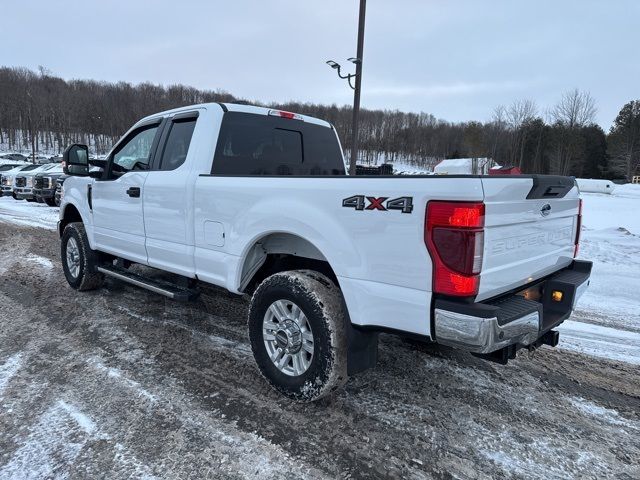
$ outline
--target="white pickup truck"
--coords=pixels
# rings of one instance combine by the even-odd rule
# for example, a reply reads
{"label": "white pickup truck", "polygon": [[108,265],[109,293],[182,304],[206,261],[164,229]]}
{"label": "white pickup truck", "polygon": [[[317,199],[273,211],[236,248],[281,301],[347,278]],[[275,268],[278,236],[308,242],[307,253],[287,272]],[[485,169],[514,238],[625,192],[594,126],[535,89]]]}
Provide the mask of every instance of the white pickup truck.
{"label": "white pickup truck", "polygon": [[[576,260],[580,233],[581,205],[574,178],[551,176],[347,176],[342,151],[335,129],[327,122],[299,114],[250,106],[214,103],[186,107],[152,115],[136,123],[113,148],[105,161],[89,161],[86,145],[73,144],[64,152],[65,172],[73,176],[65,181],[60,213],[61,258],[66,279],[75,290],[100,288],[106,275],[181,301],[197,296],[197,281],[219,285],[234,293],[253,295],[247,321],[251,345],[259,370],[275,389],[292,398],[305,401],[321,398],[344,384],[348,375],[376,365],[378,332],[396,333],[459,348],[502,363],[515,356],[517,349],[558,344],[558,333],[552,329],[569,316],[589,282],[591,263]],[[128,269],[133,262],[174,274],[176,282],[158,281],[150,268],[145,277]]]}

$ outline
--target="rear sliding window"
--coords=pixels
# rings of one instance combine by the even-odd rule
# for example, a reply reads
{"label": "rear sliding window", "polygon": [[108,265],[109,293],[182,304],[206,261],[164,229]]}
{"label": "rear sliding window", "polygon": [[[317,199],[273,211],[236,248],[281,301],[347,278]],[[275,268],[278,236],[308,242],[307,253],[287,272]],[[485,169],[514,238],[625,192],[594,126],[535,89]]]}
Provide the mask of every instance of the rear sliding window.
{"label": "rear sliding window", "polygon": [[224,115],[212,167],[211,174],[256,176],[265,175],[345,175],[341,152],[335,132],[330,128],[293,119],[236,112],[228,112]]}

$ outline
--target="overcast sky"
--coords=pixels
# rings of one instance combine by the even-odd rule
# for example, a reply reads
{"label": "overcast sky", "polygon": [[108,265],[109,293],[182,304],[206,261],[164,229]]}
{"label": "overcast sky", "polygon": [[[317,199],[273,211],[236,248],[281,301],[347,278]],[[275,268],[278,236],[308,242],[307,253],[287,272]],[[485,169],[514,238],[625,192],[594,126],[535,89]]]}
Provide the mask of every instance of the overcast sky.
{"label": "overcast sky", "polygon": [[[61,77],[168,84],[181,83],[205,89],[222,89],[240,97],[266,102],[293,100],[344,104],[352,102],[352,92],[324,62],[330,58],[347,65],[346,58],[356,55],[358,0],[305,0],[161,1],[126,0],[93,1],[3,0],[0,33],[0,65],[36,68],[41,64]],[[590,91],[598,103],[597,121],[607,130],[623,104],[640,96],[640,0],[540,0],[518,1],[486,0],[368,0],[366,21],[362,103],[365,107],[427,112],[449,121],[488,120],[495,106],[526,98],[535,100],[542,112],[555,103],[564,91],[574,88]]]}

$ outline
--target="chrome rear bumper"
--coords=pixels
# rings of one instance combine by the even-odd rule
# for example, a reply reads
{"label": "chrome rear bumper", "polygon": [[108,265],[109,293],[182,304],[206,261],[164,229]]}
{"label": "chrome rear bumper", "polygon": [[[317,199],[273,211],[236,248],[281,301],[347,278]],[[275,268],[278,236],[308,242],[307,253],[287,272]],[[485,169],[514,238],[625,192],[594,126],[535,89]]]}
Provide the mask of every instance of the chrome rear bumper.
{"label": "chrome rear bumper", "polygon": [[[527,300],[521,293],[530,287],[525,287],[520,292],[479,303],[463,303],[458,301],[439,299],[434,302],[433,322],[436,342],[480,354],[488,354],[509,346],[526,347],[537,343],[542,336],[570,316],[579,298],[588,286],[592,262],[574,261],[570,266],[535,284],[535,289],[541,293],[538,300]],[[554,301],[550,293],[555,290],[563,291],[561,301]]]}
{"label": "chrome rear bumper", "polygon": [[435,309],[436,340],[440,343],[459,348],[476,353],[489,353],[514,343],[526,346],[534,342],[540,334],[540,318],[538,312],[529,313],[502,326],[498,323],[498,317],[482,318],[439,309]]}

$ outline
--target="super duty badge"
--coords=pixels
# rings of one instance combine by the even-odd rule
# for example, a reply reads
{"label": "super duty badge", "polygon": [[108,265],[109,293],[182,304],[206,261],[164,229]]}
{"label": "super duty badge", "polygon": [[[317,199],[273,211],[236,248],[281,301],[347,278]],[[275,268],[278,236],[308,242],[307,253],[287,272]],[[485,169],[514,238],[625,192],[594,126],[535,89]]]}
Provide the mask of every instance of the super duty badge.
{"label": "super duty badge", "polygon": [[403,213],[411,213],[413,209],[413,198],[408,196],[391,199],[387,199],[390,197],[380,197],[360,195],[356,195],[343,199],[342,206],[348,208],[353,208],[358,211],[367,210],[377,210],[382,211],[395,210],[399,210]]}

